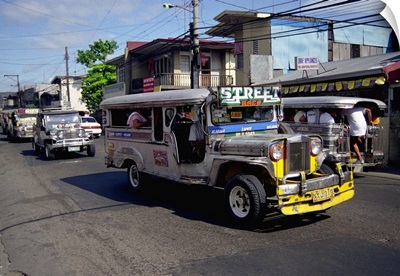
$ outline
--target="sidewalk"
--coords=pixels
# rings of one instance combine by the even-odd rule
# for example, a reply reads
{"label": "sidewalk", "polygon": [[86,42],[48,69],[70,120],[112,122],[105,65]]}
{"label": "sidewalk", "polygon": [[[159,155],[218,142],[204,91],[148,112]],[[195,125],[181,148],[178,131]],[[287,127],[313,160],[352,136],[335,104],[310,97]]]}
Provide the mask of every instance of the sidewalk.
{"label": "sidewalk", "polygon": [[380,167],[372,168],[360,173],[357,173],[358,175],[371,176],[390,179],[399,180],[400,182],[400,166],[398,165],[387,165],[389,166],[384,166]]}

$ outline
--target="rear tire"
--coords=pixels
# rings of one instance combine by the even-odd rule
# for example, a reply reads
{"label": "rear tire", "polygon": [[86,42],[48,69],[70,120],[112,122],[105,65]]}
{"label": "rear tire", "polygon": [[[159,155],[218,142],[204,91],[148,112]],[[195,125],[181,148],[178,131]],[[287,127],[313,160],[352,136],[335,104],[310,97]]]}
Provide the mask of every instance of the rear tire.
{"label": "rear tire", "polygon": [[131,163],[133,164],[130,164],[127,171],[128,175],[128,180],[131,186],[132,190],[136,193],[142,190],[143,190],[144,182],[143,184],[143,179],[141,178],[142,174],[140,174],[137,166],[136,163]]}
{"label": "rear tire", "polygon": [[227,184],[224,191],[224,204],[228,215],[232,222],[244,228],[252,228],[258,223],[262,221],[265,216],[267,208],[266,203],[266,194],[264,188],[259,180],[253,175],[237,175],[230,179]]}

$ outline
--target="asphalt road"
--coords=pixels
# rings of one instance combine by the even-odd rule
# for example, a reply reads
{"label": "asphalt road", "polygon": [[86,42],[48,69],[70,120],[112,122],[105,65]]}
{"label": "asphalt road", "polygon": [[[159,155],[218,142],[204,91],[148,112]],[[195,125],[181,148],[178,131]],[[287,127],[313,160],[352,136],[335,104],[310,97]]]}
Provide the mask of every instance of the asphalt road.
{"label": "asphalt road", "polygon": [[77,154],[50,161],[34,155],[30,143],[10,143],[0,134],[0,275],[245,275],[397,275],[400,267],[400,202],[400,178],[390,177],[381,173],[368,172],[356,177],[356,196],[352,200],[330,209],[324,214],[318,215],[285,217],[263,223],[258,229],[251,231],[232,228],[227,222],[223,211],[221,191],[200,187],[190,187],[156,179],[143,194],[136,195],[130,191],[125,170],[110,169],[103,165],[103,138],[96,139],[97,153],[95,157],[88,157],[84,154]]}

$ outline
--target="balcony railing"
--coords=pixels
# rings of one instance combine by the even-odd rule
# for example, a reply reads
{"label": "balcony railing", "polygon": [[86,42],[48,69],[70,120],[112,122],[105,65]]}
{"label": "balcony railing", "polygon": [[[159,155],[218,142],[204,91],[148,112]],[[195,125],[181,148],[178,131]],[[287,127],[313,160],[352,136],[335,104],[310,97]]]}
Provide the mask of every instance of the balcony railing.
{"label": "balcony railing", "polygon": [[[190,74],[174,74],[161,74],[155,75],[155,84],[156,86],[160,85],[165,88],[190,88],[191,84],[191,78]],[[199,87],[215,87],[220,86],[233,85],[233,75],[203,74],[200,74],[199,81]]]}

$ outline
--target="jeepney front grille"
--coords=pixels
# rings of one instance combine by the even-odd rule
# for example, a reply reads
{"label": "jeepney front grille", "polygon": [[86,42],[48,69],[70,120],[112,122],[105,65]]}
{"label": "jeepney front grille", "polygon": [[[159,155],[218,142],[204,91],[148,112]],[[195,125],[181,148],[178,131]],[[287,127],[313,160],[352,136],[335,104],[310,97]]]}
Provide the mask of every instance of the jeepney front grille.
{"label": "jeepney front grille", "polygon": [[79,138],[77,134],[77,132],[65,132],[64,134],[64,138],[66,139],[70,139]]}
{"label": "jeepney front grille", "polygon": [[289,172],[298,171],[309,171],[310,167],[310,154],[309,143],[307,142],[294,142],[289,144],[288,151],[289,155],[288,156],[288,170]]}

